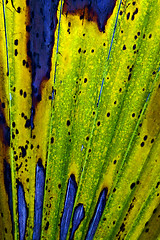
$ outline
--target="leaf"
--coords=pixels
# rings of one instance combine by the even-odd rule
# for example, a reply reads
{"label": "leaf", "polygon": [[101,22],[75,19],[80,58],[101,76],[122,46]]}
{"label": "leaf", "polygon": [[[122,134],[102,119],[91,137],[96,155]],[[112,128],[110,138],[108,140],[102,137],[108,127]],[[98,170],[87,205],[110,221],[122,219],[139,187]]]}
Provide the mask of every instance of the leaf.
{"label": "leaf", "polygon": [[160,86],[159,68],[160,64],[159,55],[160,51],[160,23],[159,18],[160,2],[156,0],[92,1],[75,2],[70,0],[40,1],[17,1],[2,1],[0,7],[0,39],[1,43],[0,48],[1,57],[0,62],[0,168],[1,174],[0,199],[0,239],[116,239],[159,239],[160,234],[159,209],[160,166],[159,162],[160,148],[160,106],[159,102]]}

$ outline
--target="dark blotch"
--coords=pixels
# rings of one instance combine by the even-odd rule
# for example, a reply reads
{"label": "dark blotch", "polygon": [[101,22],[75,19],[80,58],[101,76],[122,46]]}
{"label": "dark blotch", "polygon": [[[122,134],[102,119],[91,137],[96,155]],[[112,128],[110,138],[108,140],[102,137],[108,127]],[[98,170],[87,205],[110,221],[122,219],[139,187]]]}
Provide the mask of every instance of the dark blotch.
{"label": "dark blotch", "polygon": [[112,13],[116,3],[116,0],[100,0],[102,1],[96,0],[76,0],[78,1],[72,0],[66,0],[64,1],[63,14],[64,12],[67,16],[68,13],[73,15],[76,14],[80,16],[80,19],[86,18],[89,22],[90,21],[96,22],[100,31],[103,32],[105,31],[105,26]]}
{"label": "dark blotch", "polygon": [[21,240],[25,239],[26,224],[28,215],[28,211],[25,199],[25,195],[22,183],[17,180],[17,184],[18,198],[18,212],[19,220],[18,218],[19,228],[19,239]]}
{"label": "dark blotch", "polygon": [[35,205],[34,222],[33,239],[34,240],[38,240],[40,239],[41,231],[42,214],[43,206],[44,190],[45,178],[45,174],[44,167],[43,167],[41,159],[39,159],[39,160],[36,167],[36,175],[35,192]]}
{"label": "dark blotch", "polygon": [[4,158],[4,183],[5,187],[8,197],[9,211],[10,209],[12,224],[12,234],[14,233],[13,228],[14,230],[13,214],[13,209],[12,194],[12,187],[11,174],[11,170],[10,165]]}
{"label": "dark blotch", "polygon": [[75,232],[78,228],[82,220],[84,219],[85,215],[83,204],[80,204],[75,208],[73,217],[72,226],[70,237],[70,240],[74,239],[74,234]]}
{"label": "dark blotch", "polygon": [[103,212],[106,204],[106,198],[108,190],[107,188],[104,188],[100,194],[97,204],[94,214],[89,226],[88,232],[86,238],[86,240],[92,240],[96,231],[97,228]]}
{"label": "dark blotch", "polygon": [[[50,77],[51,65],[51,61],[52,51],[54,43],[54,34],[56,29],[57,23],[57,9],[59,0],[52,1],[50,0],[46,1],[40,0],[30,0],[30,10],[31,18],[30,24],[26,29],[29,33],[29,40],[27,44],[27,49],[28,56],[31,60],[32,74],[32,98],[31,121],[31,128],[34,129],[33,120],[34,112],[38,102],[40,101],[39,96],[41,96],[42,87],[42,82],[47,81]],[[36,37],[38,32],[38,38]],[[34,11],[34,16],[32,15]]]}
{"label": "dark blotch", "polygon": [[75,180],[75,176],[72,174],[69,179],[68,182],[66,196],[64,207],[63,213],[60,226],[60,240],[65,240],[67,235],[69,226],[72,213],[75,199],[76,194],[77,190],[77,184]]}

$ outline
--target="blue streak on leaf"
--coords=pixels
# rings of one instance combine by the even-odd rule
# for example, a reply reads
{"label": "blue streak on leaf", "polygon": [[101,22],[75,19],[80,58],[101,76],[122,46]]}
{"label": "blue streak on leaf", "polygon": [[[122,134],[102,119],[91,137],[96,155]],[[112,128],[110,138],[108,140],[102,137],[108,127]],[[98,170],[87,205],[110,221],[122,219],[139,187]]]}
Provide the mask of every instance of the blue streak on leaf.
{"label": "blue streak on leaf", "polygon": [[81,222],[84,218],[85,216],[84,208],[83,204],[80,204],[75,208],[73,217],[72,226],[70,238],[70,240],[72,240],[74,236],[74,234]]}
{"label": "blue streak on leaf", "polygon": [[77,190],[77,184],[75,180],[75,176],[72,174],[69,179],[67,189],[66,197],[65,202],[64,209],[61,222],[60,229],[60,240],[65,240],[67,235],[69,226],[72,213],[75,199],[76,194]]}
{"label": "blue streak on leaf", "polygon": [[107,188],[104,188],[101,193],[99,197],[98,202],[96,207],[95,212],[89,226],[88,232],[86,238],[86,240],[92,240],[96,231],[97,228],[103,212],[106,204],[106,198],[108,190]]}
{"label": "blue streak on leaf", "polygon": [[99,97],[97,105],[97,108],[99,106],[99,102],[101,97],[103,86],[104,82],[104,78],[103,78],[100,91]]}
{"label": "blue streak on leaf", "polygon": [[12,225],[12,234],[14,234],[14,230],[13,217],[13,207],[12,192],[12,187],[11,174],[11,170],[10,165],[4,158],[4,182],[6,191],[8,195],[8,202],[11,215]]}
{"label": "blue streak on leaf", "polygon": [[36,169],[36,178],[35,195],[35,208],[34,225],[33,236],[33,240],[39,240],[41,235],[41,231],[42,213],[43,207],[44,191],[45,177],[45,173],[44,168],[41,161],[40,160],[37,164]]}
{"label": "blue streak on leaf", "polygon": [[26,225],[28,214],[27,208],[25,200],[25,196],[23,186],[21,182],[17,181],[17,185],[18,197],[18,212],[19,220],[18,218],[19,226],[19,240],[24,240],[25,238]]}

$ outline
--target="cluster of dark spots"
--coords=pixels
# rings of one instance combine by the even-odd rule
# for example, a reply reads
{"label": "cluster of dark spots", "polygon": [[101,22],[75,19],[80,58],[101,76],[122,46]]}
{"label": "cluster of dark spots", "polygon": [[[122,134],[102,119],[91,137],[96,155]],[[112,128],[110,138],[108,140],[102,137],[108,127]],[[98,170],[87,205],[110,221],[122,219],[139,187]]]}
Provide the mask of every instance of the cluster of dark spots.
{"label": "cluster of dark spots", "polygon": [[105,26],[107,22],[107,21],[112,14],[114,8],[116,3],[116,0],[110,1],[112,0],[104,0],[100,1],[86,0],[82,1],[80,0],[74,1],[76,0],[66,0],[64,1],[63,14],[66,14],[66,16],[69,14],[75,15],[79,15],[80,16],[80,20],[87,19],[88,21],[92,21],[97,23],[99,30],[99,31],[104,32],[105,30]]}
{"label": "cluster of dark spots", "polygon": [[21,161],[20,165],[16,164],[16,171],[18,172],[22,166],[22,162]]}
{"label": "cluster of dark spots", "polygon": [[25,60],[22,61],[23,66],[26,66],[26,68],[29,68],[29,63]]}
{"label": "cluster of dark spots", "polygon": [[24,158],[26,155],[26,151],[25,147],[21,146],[19,146],[19,149],[21,149],[21,152],[19,157],[20,157]]}
{"label": "cluster of dark spots", "polygon": [[31,125],[31,120],[29,119],[27,119],[25,124],[25,128],[29,128]]}
{"label": "cluster of dark spots", "polygon": [[131,19],[133,21],[135,17],[135,16],[138,12],[138,8],[136,8],[136,9],[133,13]]}
{"label": "cluster of dark spots", "polygon": [[119,237],[118,239],[120,240],[120,234],[120,233],[125,231],[125,224],[123,222],[120,227],[120,229],[118,233],[117,232],[116,237]]}

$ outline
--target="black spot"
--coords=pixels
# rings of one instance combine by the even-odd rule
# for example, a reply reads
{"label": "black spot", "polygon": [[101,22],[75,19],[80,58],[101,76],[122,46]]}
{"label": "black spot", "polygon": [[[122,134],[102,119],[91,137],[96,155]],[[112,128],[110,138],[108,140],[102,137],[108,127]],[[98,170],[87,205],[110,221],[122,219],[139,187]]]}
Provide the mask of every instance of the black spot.
{"label": "black spot", "polygon": [[84,78],[84,83],[88,82],[87,81],[87,78]]}
{"label": "black spot", "polygon": [[21,8],[19,6],[17,9],[18,14],[19,13],[21,12]]}
{"label": "black spot", "polygon": [[128,82],[131,78],[131,72],[128,77]]}
{"label": "black spot", "polygon": [[23,94],[23,90],[21,88],[20,93],[21,97]]}
{"label": "black spot", "polygon": [[127,20],[129,20],[130,15],[130,11],[127,15]]}
{"label": "black spot", "polygon": [[25,128],[29,128],[31,125],[31,120],[29,119],[27,119],[25,124]]}
{"label": "black spot", "polygon": [[18,39],[17,38],[14,42],[14,43],[17,47],[18,43]]}
{"label": "black spot", "polygon": [[18,54],[18,52],[16,48],[15,50],[15,56],[19,55]]}
{"label": "black spot", "polygon": [[98,121],[97,124],[97,126],[100,126],[100,121]]}
{"label": "black spot", "polygon": [[22,153],[22,157],[23,159],[26,155],[26,150],[23,146],[19,147],[21,148]]}
{"label": "black spot", "polygon": [[154,141],[154,139],[152,139],[151,142],[152,144]]}
{"label": "black spot", "polygon": [[54,138],[52,136],[51,140],[51,144],[54,143]]}
{"label": "black spot", "polygon": [[137,49],[136,48],[136,44],[133,45],[133,50]]}
{"label": "black spot", "polygon": [[123,50],[126,50],[126,45],[124,45],[123,48]]}
{"label": "black spot", "polygon": [[135,187],[135,183],[133,182],[130,186],[131,190],[132,189]]}
{"label": "black spot", "polygon": [[144,141],[148,140],[147,139],[147,135],[144,136]]}
{"label": "black spot", "polygon": [[70,126],[70,120],[67,120],[67,126]]}
{"label": "black spot", "polygon": [[142,148],[144,146],[144,142],[142,142],[141,145]]}
{"label": "black spot", "polygon": [[110,112],[108,112],[107,115],[107,117],[110,117]]}

